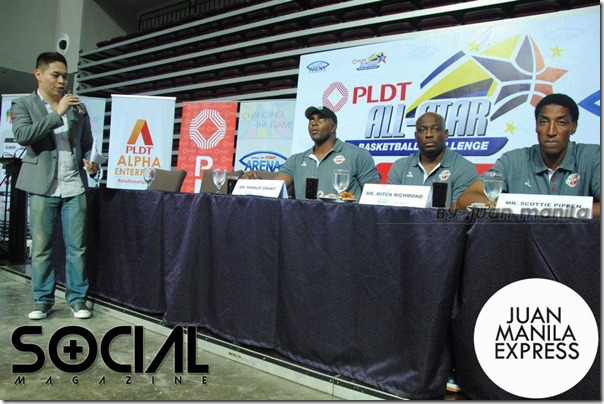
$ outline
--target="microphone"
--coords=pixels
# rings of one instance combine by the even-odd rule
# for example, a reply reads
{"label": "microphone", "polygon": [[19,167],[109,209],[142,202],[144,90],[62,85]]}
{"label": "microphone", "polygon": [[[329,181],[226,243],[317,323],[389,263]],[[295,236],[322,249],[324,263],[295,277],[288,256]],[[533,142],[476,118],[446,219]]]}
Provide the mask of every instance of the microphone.
{"label": "microphone", "polygon": [[[84,116],[88,113],[87,112],[85,108],[80,104],[76,105],[72,105],[72,106],[79,115]],[[69,91],[64,94],[70,94],[71,92]]]}
{"label": "microphone", "polygon": [[87,113],[86,109],[81,105],[75,105],[71,106],[76,110],[76,112],[82,116],[85,116]]}

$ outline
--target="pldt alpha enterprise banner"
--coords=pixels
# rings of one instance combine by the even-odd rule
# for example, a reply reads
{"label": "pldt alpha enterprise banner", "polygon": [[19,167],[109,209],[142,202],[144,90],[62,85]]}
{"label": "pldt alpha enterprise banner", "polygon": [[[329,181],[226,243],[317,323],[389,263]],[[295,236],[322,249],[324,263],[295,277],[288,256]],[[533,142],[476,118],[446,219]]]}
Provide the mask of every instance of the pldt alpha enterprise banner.
{"label": "pldt alpha enterprise banner", "polygon": [[424,112],[431,111],[444,115],[449,133],[448,146],[464,155],[476,164],[492,164],[504,151],[536,144],[534,107],[543,96],[554,92],[568,94],[580,105],[579,127],[571,140],[584,143],[600,143],[600,24],[599,7],[578,10],[444,29],[434,33],[418,32],[405,35],[401,40],[305,55],[301,58],[292,149],[292,154],[308,149],[312,144],[308,134],[304,111],[309,106],[325,105],[333,109],[338,115],[337,137],[370,150],[377,164],[390,162],[418,151],[414,136],[414,121]]}

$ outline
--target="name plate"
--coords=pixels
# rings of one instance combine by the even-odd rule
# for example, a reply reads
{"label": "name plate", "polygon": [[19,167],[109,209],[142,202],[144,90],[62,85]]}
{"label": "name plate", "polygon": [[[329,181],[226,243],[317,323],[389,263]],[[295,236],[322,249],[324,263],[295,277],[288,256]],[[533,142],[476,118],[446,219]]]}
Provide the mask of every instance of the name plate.
{"label": "name plate", "polygon": [[554,217],[569,217],[583,219],[592,219],[593,198],[582,196],[569,196],[547,195],[503,193],[501,193],[497,201],[496,210],[516,214],[531,216]]}
{"label": "name plate", "polygon": [[239,179],[232,193],[234,195],[252,195],[279,198],[288,198],[286,186],[284,180],[267,180],[245,179]]}
{"label": "name plate", "polygon": [[430,186],[395,185],[391,184],[365,184],[363,190],[359,203],[364,204],[391,206],[399,206],[424,208],[430,206],[429,201],[429,195],[431,190]]}

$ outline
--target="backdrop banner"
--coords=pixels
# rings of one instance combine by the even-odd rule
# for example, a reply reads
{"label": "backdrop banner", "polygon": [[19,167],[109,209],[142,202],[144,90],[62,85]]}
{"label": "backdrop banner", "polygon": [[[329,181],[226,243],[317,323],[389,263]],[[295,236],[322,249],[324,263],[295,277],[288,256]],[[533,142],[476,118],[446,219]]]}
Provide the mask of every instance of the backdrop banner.
{"label": "backdrop banner", "polygon": [[287,101],[261,101],[241,102],[238,125],[237,147],[235,161],[235,169],[246,171],[252,170],[277,171],[284,163],[289,155],[291,150],[295,105],[295,100]]}
{"label": "backdrop banner", "polygon": [[180,139],[177,164],[178,169],[183,169],[188,172],[180,191],[191,193],[200,192],[204,171],[219,167],[231,171],[233,166],[234,147],[238,102],[184,102],[183,104]]}
{"label": "backdrop banner", "polygon": [[139,96],[133,95],[112,95],[109,157],[108,162],[107,187],[111,188],[132,189],[146,189],[147,185],[143,179],[143,169],[147,167],[171,170],[171,161],[176,97]]}
{"label": "backdrop banner", "polygon": [[[80,96],[81,102],[85,104],[86,110],[90,119],[92,133],[95,140],[95,145],[97,153],[102,154],[102,148],[104,137],[104,129],[103,131],[105,116],[106,102],[106,98],[98,98],[94,97]],[[92,178],[88,177],[89,186],[94,186],[97,184]]]}
{"label": "backdrop banner", "polygon": [[12,132],[12,109],[11,105],[13,100],[27,95],[29,94],[2,94],[1,112],[0,119],[0,137],[2,156],[4,158],[10,158],[14,157],[21,158],[22,153],[24,153],[25,147],[21,146],[14,140],[14,136]]}
{"label": "backdrop banner", "polygon": [[571,141],[600,144],[600,7],[590,7],[568,11],[436,30],[406,34],[403,39],[305,55],[301,56],[292,148],[292,154],[304,151],[312,145],[303,111],[310,106],[324,105],[334,110],[338,118],[338,137],[370,151],[384,179],[393,161],[418,151],[414,136],[416,118],[431,110],[444,116],[449,133],[448,146],[464,155],[482,171],[493,164],[503,152],[536,144],[534,107],[546,95],[552,93],[567,93],[581,106],[578,130]]}

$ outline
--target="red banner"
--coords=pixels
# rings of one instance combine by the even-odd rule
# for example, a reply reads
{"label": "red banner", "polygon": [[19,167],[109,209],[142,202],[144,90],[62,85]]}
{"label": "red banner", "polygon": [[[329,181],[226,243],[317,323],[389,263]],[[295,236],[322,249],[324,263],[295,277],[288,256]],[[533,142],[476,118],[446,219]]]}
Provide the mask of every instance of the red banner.
{"label": "red banner", "polygon": [[232,171],[236,125],[238,102],[184,102],[183,106],[177,168],[187,170],[187,175],[180,192],[196,193],[200,191],[204,170],[210,170],[217,167],[224,168],[228,171]]}

